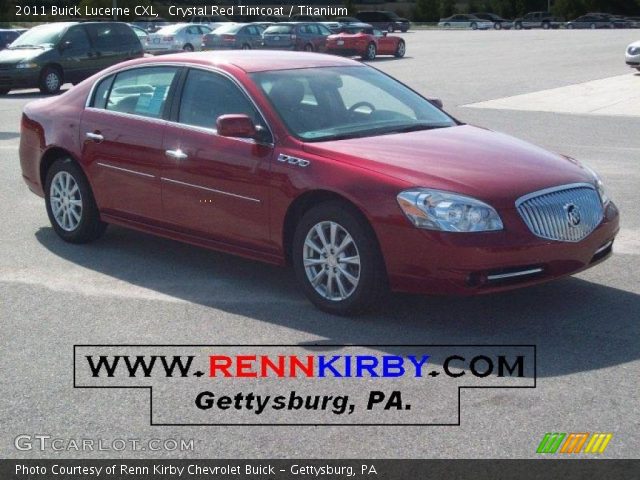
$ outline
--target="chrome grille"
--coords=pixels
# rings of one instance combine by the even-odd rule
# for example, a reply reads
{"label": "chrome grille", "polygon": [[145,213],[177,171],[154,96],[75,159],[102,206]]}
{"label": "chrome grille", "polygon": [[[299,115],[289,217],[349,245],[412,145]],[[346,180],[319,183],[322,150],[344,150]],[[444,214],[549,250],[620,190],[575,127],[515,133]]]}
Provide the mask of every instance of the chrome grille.
{"label": "chrome grille", "polygon": [[603,218],[603,207],[599,195],[594,187],[588,184],[573,184],[543,190],[526,195],[516,201],[517,210],[528,227],[536,236],[546,239],[569,242],[577,242],[585,238],[599,225]]}

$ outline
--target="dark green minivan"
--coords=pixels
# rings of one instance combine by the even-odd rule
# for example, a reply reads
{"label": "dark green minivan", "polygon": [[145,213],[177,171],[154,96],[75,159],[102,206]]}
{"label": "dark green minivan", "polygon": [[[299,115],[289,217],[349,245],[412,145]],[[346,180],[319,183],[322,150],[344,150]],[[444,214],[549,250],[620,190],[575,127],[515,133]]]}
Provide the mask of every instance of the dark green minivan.
{"label": "dark green minivan", "polygon": [[138,38],[129,25],[119,22],[75,22],[71,23],[50,23],[33,27],[0,52],[0,94],[7,94],[11,89],[38,87],[44,93],[56,93],[65,82],[77,83],[103,69],[122,61],[143,56],[143,48]]}

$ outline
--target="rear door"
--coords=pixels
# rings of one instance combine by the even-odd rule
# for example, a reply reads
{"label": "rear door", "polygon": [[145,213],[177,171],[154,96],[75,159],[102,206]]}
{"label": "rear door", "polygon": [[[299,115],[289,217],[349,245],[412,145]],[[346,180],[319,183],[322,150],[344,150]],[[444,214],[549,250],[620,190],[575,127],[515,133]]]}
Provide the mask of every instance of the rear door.
{"label": "rear door", "polygon": [[125,55],[121,51],[118,45],[118,39],[114,28],[114,24],[109,22],[103,23],[89,23],[84,25],[88,32],[97,58],[95,64],[96,68],[96,72],[113,65],[125,59]]}
{"label": "rear door", "polygon": [[258,125],[267,126],[261,116],[246,94],[234,81],[219,73],[194,68],[189,70],[182,91],[180,105],[172,115],[173,120],[167,127],[164,139],[165,158],[162,173],[162,202],[165,220],[185,231],[226,243],[262,250],[268,248],[269,240],[269,205],[270,165],[274,149],[268,140],[258,142],[252,139],[221,137],[216,133],[216,120],[222,114],[247,114]]}
{"label": "rear door", "polygon": [[83,113],[80,132],[82,145],[82,157],[90,173],[97,202],[103,212],[139,221],[161,220],[160,173],[165,157],[163,146],[163,136],[169,95],[176,81],[179,68],[170,66],[151,66],[130,69],[109,77],[99,83],[95,90],[94,97]]}

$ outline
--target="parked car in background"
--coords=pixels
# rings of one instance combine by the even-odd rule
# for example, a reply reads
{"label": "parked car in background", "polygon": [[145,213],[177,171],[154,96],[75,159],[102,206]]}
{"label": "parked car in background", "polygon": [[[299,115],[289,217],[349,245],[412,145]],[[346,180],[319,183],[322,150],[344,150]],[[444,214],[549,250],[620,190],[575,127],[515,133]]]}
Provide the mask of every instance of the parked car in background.
{"label": "parked car in background", "polygon": [[469,28],[473,30],[486,30],[494,27],[494,22],[481,19],[471,14],[457,14],[449,17],[440,19],[438,26],[445,28]]}
{"label": "parked car in background", "polygon": [[513,22],[505,19],[493,13],[483,12],[478,13],[473,13],[472,15],[483,20],[493,22],[493,28],[497,30],[504,29],[511,29],[513,26]]}
{"label": "parked car in background", "polygon": [[133,21],[132,24],[143,29],[148,33],[153,33],[163,27],[171,24],[172,23],[161,17],[140,17]]}
{"label": "parked car in background", "polygon": [[221,26],[230,23],[235,23],[227,17],[220,15],[213,15],[211,16],[194,16],[189,19],[189,23],[202,24],[208,26],[212,31]]}
{"label": "parked car in background", "polygon": [[180,23],[166,26],[148,36],[145,46],[145,51],[152,54],[172,53],[182,51],[192,52],[201,49],[202,41],[202,36],[212,31],[211,28],[204,24],[198,24]]}
{"label": "parked car in background", "polygon": [[326,27],[332,32],[336,32],[340,30],[341,24],[336,21],[328,21],[326,18],[319,16],[297,14],[292,16],[290,21],[301,22],[313,22],[322,24]]}
{"label": "parked car in background", "polygon": [[408,19],[400,17],[394,12],[390,11],[361,11],[356,14],[355,17],[362,22],[372,25],[374,28],[378,28],[392,33],[398,30],[404,32],[408,31],[410,27],[410,22]]}
{"label": "parked car in background", "polygon": [[242,49],[246,50],[262,47],[262,34],[264,30],[259,25],[251,24],[234,23],[221,26],[213,31],[206,34],[202,37],[202,41],[201,50],[208,50],[233,49]]}
{"label": "parked car in background", "polygon": [[378,55],[392,55],[398,58],[403,57],[406,52],[406,46],[405,42],[401,37],[388,35],[386,31],[382,31],[366,24],[352,24],[342,28],[341,33],[330,35],[327,40],[327,53],[350,56],[360,56],[364,60],[373,60]]}
{"label": "parked car in background", "polygon": [[629,45],[626,50],[626,64],[640,71],[640,40]]}
{"label": "parked car in background", "polygon": [[640,28],[640,17],[626,17],[626,19],[629,23],[629,28]]}
{"label": "parked car in background", "polygon": [[565,23],[561,18],[555,16],[549,12],[531,12],[520,18],[514,19],[514,28],[519,30],[524,29],[540,28],[545,29],[556,29]]}
{"label": "parked car in background", "polygon": [[334,20],[339,23],[343,26],[352,24],[357,23],[355,24],[362,23],[362,21],[355,17],[345,16],[347,17],[336,17]]}
{"label": "parked car in background", "polygon": [[306,23],[282,22],[268,27],[263,33],[263,47],[269,49],[303,50],[306,51],[324,52],[326,49],[326,41],[331,32],[327,27],[320,23]]}
{"label": "parked car in background", "polygon": [[38,87],[44,93],[57,93],[64,82],[77,83],[103,69],[122,61],[143,56],[143,48],[138,38],[129,25],[118,22],[54,22],[33,27],[19,37],[7,48],[0,52],[0,94],[6,94],[12,89]]}
{"label": "parked car in background", "polygon": [[22,179],[43,202],[54,233],[68,244],[88,243],[103,235],[109,223],[277,265],[291,265],[303,293],[319,308],[334,314],[354,314],[373,307],[388,289],[410,293],[479,295],[543,283],[588,269],[610,258],[620,222],[619,212],[596,173],[576,160],[547,151],[507,135],[458,122],[431,101],[391,77],[358,61],[332,56],[296,52],[228,51],[215,54],[179,54],[166,58],[146,58],[108,69],[92,80],[57,97],[30,102],[23,108],[19,151]]}
{"label": "parked car in background", "polygon": [[587,14],[570,21],[565,24],[566,29],[594,29],[611,28],[615,28],[615,23],[608,18],[599,15]]}
{"label": "parked car in background", "polygon": [[8,46],[22,34],[18,31],[13,29],[0,29],[0,50],[5,48]]}

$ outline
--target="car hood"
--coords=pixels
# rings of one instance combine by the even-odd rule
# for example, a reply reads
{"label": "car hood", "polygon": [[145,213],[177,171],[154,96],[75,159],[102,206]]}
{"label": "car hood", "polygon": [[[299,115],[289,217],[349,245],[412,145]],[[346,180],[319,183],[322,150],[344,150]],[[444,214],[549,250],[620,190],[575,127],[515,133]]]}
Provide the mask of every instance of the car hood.
{"label": "car hood", "polygon": [[469,195],[488,202],[496,207],[513,208],[515,200],[525,194],[550,187],[573,183],[594,182],[592,175],[575,160],[548,151],[512,137],[485,129],[466,125],[398,134],[305,144],[304,148],[307,152],[375,171],[404,181],[410,186],[435,188]]}
{"label": "car hood", "polygon": [[24,60],[28,60],[36,57],[46,51],[45,49],[41,48],[21,48],[19,49],[8,49],[0,50],[0,63],[17,63]]}

